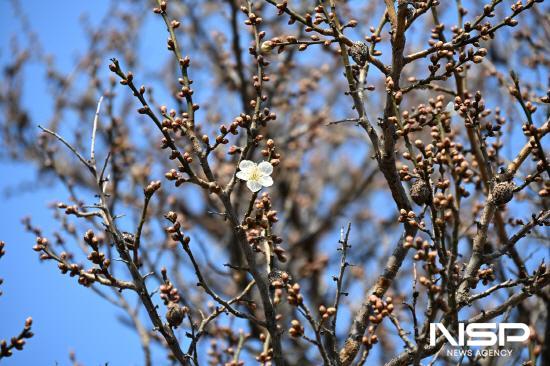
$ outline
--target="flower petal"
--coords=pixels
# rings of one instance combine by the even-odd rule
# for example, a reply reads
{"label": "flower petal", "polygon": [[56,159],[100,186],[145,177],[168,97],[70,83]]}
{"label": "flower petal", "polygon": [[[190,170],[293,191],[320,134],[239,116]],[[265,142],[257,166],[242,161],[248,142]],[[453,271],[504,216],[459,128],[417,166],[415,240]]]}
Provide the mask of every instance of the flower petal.
{"label": "flower petal", "polygon": [[258,181],[261,185],[265,187],[269,187],[269,186],[273,185],[273,179],[269,176],[263,176],[259,178]]}
{"label": "flower petal", "polygon": [[258,192],[262,187],[262,186],[258,181],[252,180],[248,180],[246,184],[249,189],[253,192]]}
{"label": "flower petal", "polygon": [[242,160],[239,165],[239,168],[240,170],[245,172],[250,171],[256,167],[256,163],[252,162],[254,161],[246,160]]}
{"label": "flower petal", "polygon": [[258,168],[262,173],[262,174],[267,176],[271,175],[273,171],[273,167],[270,163],[266,161],[262,161],[262,162],[258,164]]}
{"label": "flower petal", "polygon": [[250,171],[242,171],[242,170],[237,172],[236,177],[242,180],[244,180],[246,181],[250,179],[251,173]]}

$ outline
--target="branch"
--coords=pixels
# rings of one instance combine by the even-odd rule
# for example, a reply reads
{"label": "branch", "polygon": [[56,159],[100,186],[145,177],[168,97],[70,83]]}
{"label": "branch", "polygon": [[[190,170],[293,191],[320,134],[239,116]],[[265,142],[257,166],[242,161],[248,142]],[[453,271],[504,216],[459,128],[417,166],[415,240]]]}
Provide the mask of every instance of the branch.
{"label": "branch", "polygon": [[95,148],[96,134],[99,117],[100,109],[103,98],[103,96],[101,96],[98,101],[94,119],[93,122],[92,136],[91,140],[90,155],[90,161],[93,165],[95,162]]}
{"label": "branch", "polygon": [[32,318],[28,317],[25,321],[24,327],[20,334],[12,338],[9,344],[9,346],[5,339],[0,341],[0,359],[5,358],[12,356],[12,349],[22,350],[25,344],[25,339],[31,338],[35,334],[31,331],[32,323]]}

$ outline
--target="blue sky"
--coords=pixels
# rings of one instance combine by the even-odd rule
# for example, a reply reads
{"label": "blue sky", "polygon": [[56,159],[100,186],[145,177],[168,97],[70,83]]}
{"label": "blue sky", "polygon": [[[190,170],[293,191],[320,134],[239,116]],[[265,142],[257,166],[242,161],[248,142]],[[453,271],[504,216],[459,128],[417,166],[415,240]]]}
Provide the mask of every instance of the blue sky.
{"label": "blue sky", "polygon": [[[100,365],[108,361],[110,365],[139,365],[144,363],[137,336],[118,321],[116,309],[91,291],[75,284],[77,279],[61,276],[52,263],[40,263],[32,249],[34,237],[25,232],[20,219],[31,212],[36,223],[46,230],[55,224],[46,205],[56,197],[65,197],[66,193],[57,184],[39,179],[32,166],[14,163],[2,158],[0,162],[0,218],[0,240],[6,241],[6,254],[0,261],[0,278],[4,278],[4,283],[0,288],[4,294],[0,298],[0,339],[7,339],[19,333],[27,316],[32,316],[35,337],[29,340],[23,352],[15,352],[13,357],[1,361],[3,365],[69,365],[69,350],[75,350],[78,359],[87,365]],[[96,23],[105,13],[109,0],[84,1],[56,0],[52,1],[22,1],[22,7],[47,52],[54,54],[58,67],[71,67],[77,54],[86,44],[79,20],[80,14],[87,13],[91,22]],[[33,124],[39,124],[41,116],[49,116],[51,109],[47,98],[43,97],[47,90],[41,79],[44,70],[35,65],[28,68],[27,74],[39,76],[32,84],[27,82],[25,86],[25,104],[33,103]],[[10,57],[9,46],[13,34],[20,32],[21,25],[14,16],[10,2],[0,1],[0,64],[4,64]],[[21,191],[13,195],[5,195],[22,183],[42,187],[29,192]],[[164,364],[164,358],[157,359],[157,364]]]}
{"label": "blue sky", "polygon": [[[100,365],[108,361],[110,365],[140,365],[144,362],[136,334],[121,324],[117,318],[120,314],[115,308],[89,290],[77,285],[75,279],[60,275],[55,266],[50,263],[41,264],[31,248],[34,244],[34,237],[24,231],[21,218],[32,213],[35,222],[48,231],[49,227],[56,225],[47,206],[57,198],[66,197],[66,191],[54,183],[38,178],[32,166],[15,163],[2,159],[0,165],[0,205],[0,240],[7,242],[6,254],[0,261],[0,278],[4,278],[4,283],[0,288],[4,295],[0,297],[0,339],[8,338],[20,332],[26,316],[32,316],[34,320],[33,329],[36,337],[29,340],[24,352],[16,352],[12,358],[3,360],[2,365],[69,365],[68,352],[74,349],[78,359],[87,365]],[[90,22],[96,23],[104,16],[109,0],[82,1],[59,0],[49,1],[27,0],[21,1],[23,9],[46,51],[54,55],[57,66],[72,69],[76,54],[84,52],[87,45],[79,20],[83,13],[88,14]],[[31,65],[26,72],[40,77],[25,84],[25,105],[33,105],[32,116],[33,126],[51,115],[51,98],[45,96],[49,92],[41,79],[44,71],[41,67]],[[10,59],[9,45],[13,34],[19,34],[21,25],[14,16],[9,1],[0,1],[0,66]],[[156,40],[166,40],[165,30],[162,26],[148,22],[141,51],[151,53],[162,48],[163,43]],[[373,196],[372,207],[387,207],[387,194]],[[521,136],[514,143],[510,152],[516,152],[525,141]],[[155,365],[162,365],[166,362],[160,353],[155,355]],[[40,186],[30,191],[18,189],[22,186]],[[194,77],[208,79],[208,75],[201,74]],[[155,64],[148,64],[146,68],[152,68]],[[339,235],[335,231],[332,240]],[[148,57],[147,62],[155,62]]]}

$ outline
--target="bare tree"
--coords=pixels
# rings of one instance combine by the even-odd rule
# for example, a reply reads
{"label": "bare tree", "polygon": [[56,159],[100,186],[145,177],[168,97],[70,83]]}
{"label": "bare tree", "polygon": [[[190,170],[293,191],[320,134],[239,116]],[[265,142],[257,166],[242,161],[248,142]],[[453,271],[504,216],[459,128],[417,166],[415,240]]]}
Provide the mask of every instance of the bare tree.
{"label": "bare tree", "polygon": [[[6,156],[35,164],[41,175],[56,178],[67,190],[52,211],[60,227],[46,231],[29,216],[23,224],[37,238],[33,249],[47,261],[127,314],[125,321],[139,334],[145,365],[152,365],[151,346],[160,345],[172,363],[186,365],[241,365],[246,364],[301,365],[550,364],[548,243],[550,168],[544,149],[550,121],[550,25],[548,6],[542,0],[510,1],[295,1],[280,0],[158,1],[115,0],[99,26],[84,25],[89,37],[88,50],[68,73],[53,63],[17,3],[13,2],[25,30],[23,42],[14,42],[10,63],[5,67],[0,92],[1,126]],[[522,343],[508,343],[512,357],[492,357],[500,348],[486,347],[479,353],[452,355],[446,334],[430,339],[431,323],[442,323],[455,337],[464,324],[513,321],[529,325],[530,337]],[[45,64],[55,111],[37,128],[32,118],[32,106],[21,101],[28,62]],[[166,29],[166,55],[138,53],[143,37],[143,23],[152,16],[155,26]],[[136,307],[127,299],[135,294],[140,300]]]}

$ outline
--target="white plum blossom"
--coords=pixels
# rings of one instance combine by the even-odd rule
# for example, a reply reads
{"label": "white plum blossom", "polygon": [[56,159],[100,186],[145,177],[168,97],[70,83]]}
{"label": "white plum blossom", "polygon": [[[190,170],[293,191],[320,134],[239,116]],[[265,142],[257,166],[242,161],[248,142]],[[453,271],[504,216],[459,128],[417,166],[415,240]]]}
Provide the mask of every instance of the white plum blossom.
{"label": "white plum blossom", "polygon": [[237,178],[245,181],[248,188],[253,192],[257,192],[263,187],[268,187],[273,184],[273,180],[270,175],[271,175],[273,171],[273,167],[268,161],[263,161],[258,164],[252,161],[248,160],[244,160],[240,162],[239,167],[240,171],[236,173]]}

